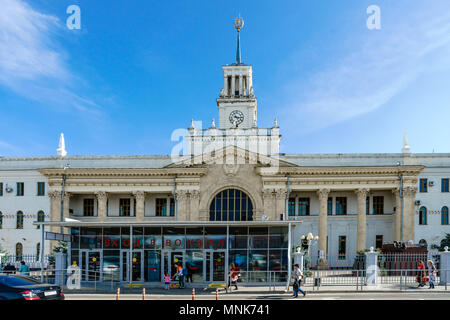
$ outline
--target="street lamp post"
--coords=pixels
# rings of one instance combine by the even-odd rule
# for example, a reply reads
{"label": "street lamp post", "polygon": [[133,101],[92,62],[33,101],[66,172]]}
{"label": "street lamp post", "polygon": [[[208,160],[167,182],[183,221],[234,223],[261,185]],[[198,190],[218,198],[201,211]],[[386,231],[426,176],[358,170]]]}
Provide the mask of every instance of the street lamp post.
{"label": "street lamp post", "polygon": [[307,246],[307,255],[309,260],[311,260],[310,253],[310,248],[313,240],[316,241],[318,241],[319,237],[318,236],[314,236],[311,232],[306,235],[307,236],[303,235],[301,236],[301,240],[302,244],[305,242]]}

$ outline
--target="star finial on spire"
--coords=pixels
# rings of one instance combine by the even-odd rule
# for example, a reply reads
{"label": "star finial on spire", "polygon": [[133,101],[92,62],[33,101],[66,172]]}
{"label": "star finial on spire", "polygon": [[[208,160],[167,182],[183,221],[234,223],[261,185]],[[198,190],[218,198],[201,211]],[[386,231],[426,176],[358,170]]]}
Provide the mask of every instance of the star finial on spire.
{"label": "star finial on spire", "polygon": [[241,64],[241,58],[240,39],[240,31],[243,27],[244,25],[244,21],[240,16],[234,20],[234,25],[237,30],[237,43],[236,60],[236,64],[239,65]]}

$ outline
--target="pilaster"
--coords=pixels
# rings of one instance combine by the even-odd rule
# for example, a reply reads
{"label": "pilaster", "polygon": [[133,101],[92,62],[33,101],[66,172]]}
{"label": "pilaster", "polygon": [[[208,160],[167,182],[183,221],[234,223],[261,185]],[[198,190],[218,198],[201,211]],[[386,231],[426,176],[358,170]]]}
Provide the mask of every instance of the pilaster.
{"label": "pilaster", "polygon": [[365,250],[366,246],[366,200],[369,190],[364,188],[355,190],[357,197],[357,251]]}

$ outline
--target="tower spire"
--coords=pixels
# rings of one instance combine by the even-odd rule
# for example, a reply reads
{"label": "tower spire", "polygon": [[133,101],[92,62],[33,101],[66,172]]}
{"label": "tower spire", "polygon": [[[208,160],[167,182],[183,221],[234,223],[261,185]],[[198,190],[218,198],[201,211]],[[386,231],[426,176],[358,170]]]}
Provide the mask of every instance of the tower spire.
{"label": "tower spire", "polygon": [[236,64],[239,65],[241,64],[241,57],[240,38],[240,29],[242,29],[244,25],[244,21],[240,16],[234,20],[234,25],[237,30],[237,43],[236,60]]}

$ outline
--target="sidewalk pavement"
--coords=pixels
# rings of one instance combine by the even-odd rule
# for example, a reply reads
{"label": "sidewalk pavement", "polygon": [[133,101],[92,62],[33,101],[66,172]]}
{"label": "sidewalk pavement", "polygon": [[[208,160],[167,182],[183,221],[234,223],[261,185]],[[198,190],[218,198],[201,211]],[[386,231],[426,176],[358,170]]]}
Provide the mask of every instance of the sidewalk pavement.
{"label": "sidewalk pavement", "polygon": [[[166,290],[161,286],[150,285],[144,284],[138,288],[129,289],[125,284],[115,285],[112,287],[102,284],[95,287],[83,287],[78,290],[70,290],[63,286],[63,292],[74,294],[115,294],[120,286],[120,294],[142,294],[142,288],[146,288],[146,294],[165,295],[163,294],[178,295],[187,295],[192,294],[192,288],[195,288],[195,295],[208,295],[216,291],[213,289],[209,289],[202,285],[187,286],[182,289],[174,289]],[[385,284],[374,286],[359,286],[359,287],[347,285],[335,286],[303,286],[302,288],[310,294],[341,293],[359,293],[363,292],[372,293],[393,292],[424,293],[429,292],[450,293],[450,286],[448,289],[442,285],[436,285],[435,289],[428,289],[427,286],[420,288],[416,286],[403,286],[402,288],[397,284]],[[263,286],[245,286],[241,285],[238,290],[233,289],[229,289],[227,294],[231,295],[236,294],[281,294],[292,293],[292,286],[286,292],[286,286],[279,285],[275,287]],[[225,289],[219,289],[220,294],[226,294]]]}

